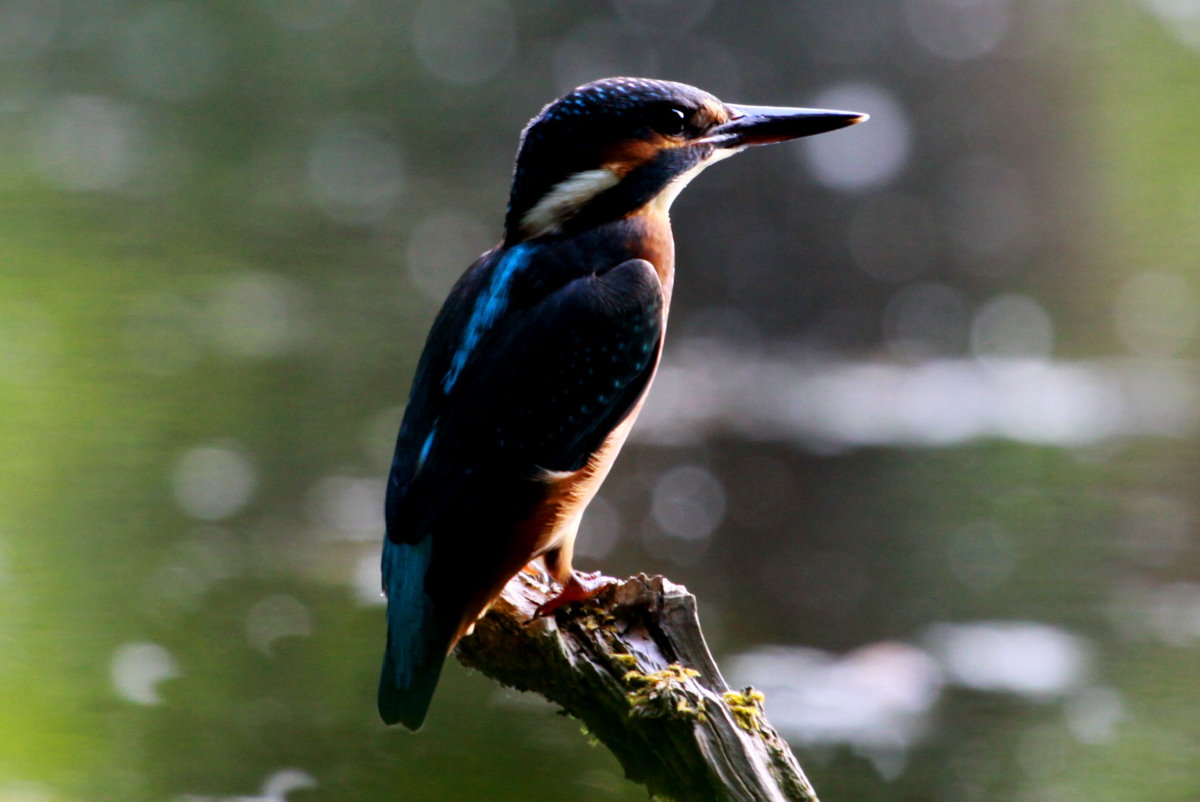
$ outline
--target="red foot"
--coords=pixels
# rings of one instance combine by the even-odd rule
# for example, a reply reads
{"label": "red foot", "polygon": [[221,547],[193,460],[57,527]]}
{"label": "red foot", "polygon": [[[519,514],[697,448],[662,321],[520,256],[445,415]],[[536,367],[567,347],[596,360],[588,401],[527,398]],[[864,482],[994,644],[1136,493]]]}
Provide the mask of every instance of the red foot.
{"label": "red foot", "polygon": [[619,584],[621,580],[603,575],[599,572],[583,573],[572,571],[567,581],[558,595],[549,599],[538,607],[533,616],[533,620],[549,615],[565,605],[573,602],[586,600],[592,598],[608,586]]}

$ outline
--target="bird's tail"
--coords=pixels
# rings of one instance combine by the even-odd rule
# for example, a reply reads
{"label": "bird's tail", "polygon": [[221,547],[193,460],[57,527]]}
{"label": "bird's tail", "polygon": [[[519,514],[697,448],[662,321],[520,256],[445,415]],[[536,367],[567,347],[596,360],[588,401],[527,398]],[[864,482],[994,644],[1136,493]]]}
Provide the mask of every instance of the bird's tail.
{"label": "bird's tail", "polygon": [[444,617],[436,614],[433,603],[425,588],[425,579],[431,556],[432,536],[427,534],[415,544],[395,543],[385,537],[382,562],[384,588],[388,597],[388,636],[378,694],[378,710],[384,722],[390,725],[399,722],[411,730],[417,730],[423,723],[454,633],[454,627],[439,623]]}

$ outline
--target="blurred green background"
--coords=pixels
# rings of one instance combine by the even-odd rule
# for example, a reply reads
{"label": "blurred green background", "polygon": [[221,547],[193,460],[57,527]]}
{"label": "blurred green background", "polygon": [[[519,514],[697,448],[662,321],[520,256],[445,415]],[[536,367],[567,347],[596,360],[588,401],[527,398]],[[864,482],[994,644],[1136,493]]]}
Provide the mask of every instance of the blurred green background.
{"label": "blurred green background", "polygon": [[734,102],[845,107],[873,114],[870,124],[780,148],[762,148],[705,173],[674,206],[679,274],[664,367],[634,438],[584,524],[578,565],[611,573],[662,572],[691,589],[728,680],[767,689],[767,707],[826,800],[1183,800],[1200,798],[1199,288],[1200,274],[1200,6],[1191,0],[839,0],[829,2],[384,0],[0,0],[0,762],[0,802],[123,800],[642,800],[611,757],[550,708],[451,665],[422,734],[384,729],[373,709],[383,630],[377,571],[383,480],[419,346],[455,275],[498,238],[518,130],[545,102],[582,81],[624,73],[690,81]]}

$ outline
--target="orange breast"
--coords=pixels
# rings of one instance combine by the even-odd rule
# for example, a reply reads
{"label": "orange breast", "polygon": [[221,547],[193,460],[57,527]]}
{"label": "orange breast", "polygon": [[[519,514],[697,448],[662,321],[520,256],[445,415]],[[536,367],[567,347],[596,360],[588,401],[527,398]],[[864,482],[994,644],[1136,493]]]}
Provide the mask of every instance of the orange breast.
{"label": "orange breast", "polygon": [[675,257],[673,236],[669,219],[666,213],[647,205],[630,216],[631,222],[637,223],[634,227],[635,236],[631,240],[631,249],[635,256],[647,260],[654,266],[662,286],[664,299],[663,310],[664,324],[670,303],[673,286]]}

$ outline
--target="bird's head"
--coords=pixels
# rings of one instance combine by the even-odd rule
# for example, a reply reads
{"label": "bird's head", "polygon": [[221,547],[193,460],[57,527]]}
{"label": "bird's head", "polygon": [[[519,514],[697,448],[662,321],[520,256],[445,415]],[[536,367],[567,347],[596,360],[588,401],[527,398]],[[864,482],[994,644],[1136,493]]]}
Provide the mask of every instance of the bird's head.
{"label": "bird's head", "polygon": [[584,84],[546,106],[524,129],[519,147],[506,222],[506,243],[510,245],[531,238],[584,228],[644,210],[667,210],[679,191],[704,167],[750,146],[774,143],[838,129],[867,119],[865,114],[844,111],[726,104],[707,92],[685,84],[621,76]]}

